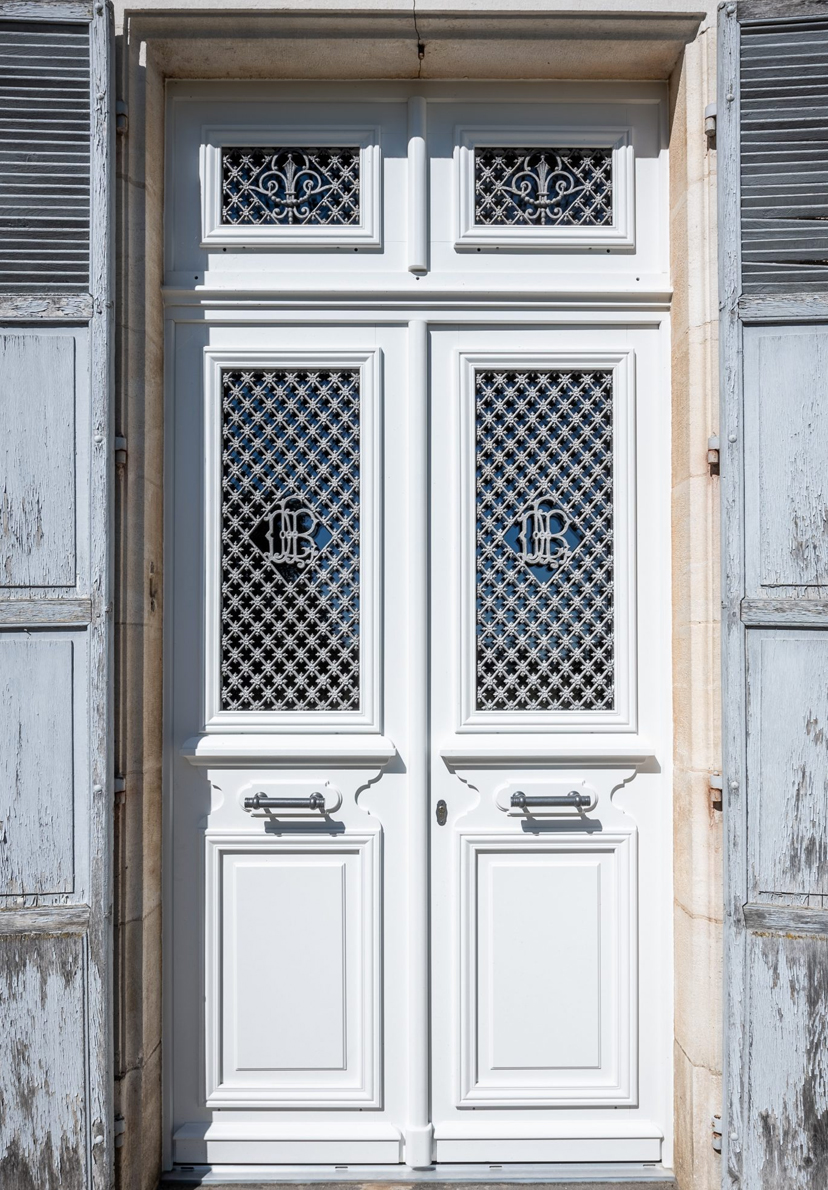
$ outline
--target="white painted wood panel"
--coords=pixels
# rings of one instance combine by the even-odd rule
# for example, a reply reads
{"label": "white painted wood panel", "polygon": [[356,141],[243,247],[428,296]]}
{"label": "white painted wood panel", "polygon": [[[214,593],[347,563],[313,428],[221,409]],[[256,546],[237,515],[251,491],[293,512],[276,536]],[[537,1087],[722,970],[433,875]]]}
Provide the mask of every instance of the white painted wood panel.
{"label": "white painted wood panel", "polygon": [[377,835],[279,838],[207,832],[207,1102],[212,1106],[342,1107],[351,1104],[379,1107],[381,1092],[379,1072],[379,839]]}
{"label": "white painted wood panel", "polygon": [[553,835],[543,838],[460,834],[462,877],[460,932],[463,943],[461,970],[461,1079],[459,1104],[486,1106],[576,1104],[580,1102],[629,1103],[631,1078],[630,1013],[632,998],[631,910],[635,884],[634,835]]}
{"label": "white painted wood panel", "polygon": [[26,638],[0,639],[0,713],[3,725],[0,741],[0,896],[69,893],[74,889],[74,800],[73,643],[68,640],[43,639],[30,635]]}
{"label": "white painted wood panel", "polygon": [[75,344],[71,337],[43,334],[7,334],[0,335],[0,468],[2,479],[0,498],[0,587],[74,586],[76,582],[75,529]]}

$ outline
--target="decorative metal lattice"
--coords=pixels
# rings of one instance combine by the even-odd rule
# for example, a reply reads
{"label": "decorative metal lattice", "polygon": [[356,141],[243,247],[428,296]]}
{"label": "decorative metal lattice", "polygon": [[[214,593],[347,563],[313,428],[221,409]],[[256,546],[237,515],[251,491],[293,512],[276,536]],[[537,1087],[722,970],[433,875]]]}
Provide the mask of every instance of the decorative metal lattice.
{"label": "decorative metal lattice", "polygon": [[600,711],[614,709],[613,468],[612,372],[608,371],[477,371],[475,379],[476,421],[476,708],[482,711]]}
{"label": "decorative metal lattice", "polygon": [[358,370],[278,370],[224,370],[222,379],[221,636],[221,706],[224,711],[359,711],[360,705],[360,391]]}
{"label": "decorative metal lattice", "polygon": [[282,148],[227,148],[222,151],[222,223],[226,225],[287,225],[338,226],[360,224],[360,152],[358,147]]}
{"label": "decorative metal lattice", "polygon": [[475,188],[475,225],[482,226],[536,225],[543,226],[604,226],[612,223],[612,151],[608,149],[560,148],[505,148],[477,147],[474,154]]}

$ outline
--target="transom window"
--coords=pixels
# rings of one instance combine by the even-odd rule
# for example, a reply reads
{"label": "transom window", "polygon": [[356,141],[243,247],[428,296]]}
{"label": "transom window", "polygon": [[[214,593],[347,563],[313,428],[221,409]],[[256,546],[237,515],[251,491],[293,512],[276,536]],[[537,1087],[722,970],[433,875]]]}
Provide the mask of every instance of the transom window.
{"label": "transom window", "polygon": [[536,225],[543,226],[606,226],[612,224],[612,150],[608,148],[537,148],[476,146],[474,152],[474,222],[476,226]]}
{"label": "transom window", "polygon": [[222,150],[221,174],[222,196],[221,222],[225,225],[334,226],[360,225],[360,148],[335,146],[306,148],[250,147],[226,148]]}

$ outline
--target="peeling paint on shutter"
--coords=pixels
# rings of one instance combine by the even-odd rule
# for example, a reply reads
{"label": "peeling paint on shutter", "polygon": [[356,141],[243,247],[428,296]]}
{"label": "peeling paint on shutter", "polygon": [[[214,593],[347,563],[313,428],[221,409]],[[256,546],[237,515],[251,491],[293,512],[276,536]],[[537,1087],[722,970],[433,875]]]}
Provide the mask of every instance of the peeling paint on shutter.
{"label": "peeling paint on shutter", "polygon": [[87,24],[0,20],[0,289],[18,293],[29,290],[88,290],[89,284],[90,213],[90,38]]}
{"label": "peeling paint on shutter", "polygon": [[723,716],[723,803],[726,832],[725,907],[725,1105],[723,1125],[724,1185],[731,1190],[823,1190],[828,1183],[828,756],[828,118],[828,0],[741,0],[720,5],[718,166],[720,267]]}
{"label": "peeling paint on shutter", "polygon": [[112,455],[111,378],[111,15],[103,3],[69,0],[0,0],[0,723],[0,1189],[111,1190],[113,1116],[111,946],[111,862],[112,846],[110,501]]}

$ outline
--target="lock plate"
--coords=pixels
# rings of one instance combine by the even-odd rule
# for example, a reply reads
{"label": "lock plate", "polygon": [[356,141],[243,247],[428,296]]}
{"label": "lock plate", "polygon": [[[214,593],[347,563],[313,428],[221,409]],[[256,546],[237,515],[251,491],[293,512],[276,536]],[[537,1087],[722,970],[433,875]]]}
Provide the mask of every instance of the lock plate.
{"label": "lock plate", "polygon": [[436,811],[435,809],[437,824],[440,826],[445,826],[447,819],[447,803],[441,799],[436,803]]}

